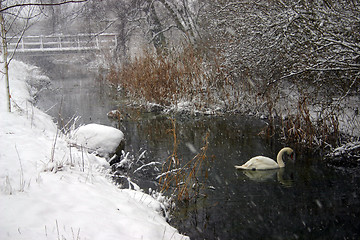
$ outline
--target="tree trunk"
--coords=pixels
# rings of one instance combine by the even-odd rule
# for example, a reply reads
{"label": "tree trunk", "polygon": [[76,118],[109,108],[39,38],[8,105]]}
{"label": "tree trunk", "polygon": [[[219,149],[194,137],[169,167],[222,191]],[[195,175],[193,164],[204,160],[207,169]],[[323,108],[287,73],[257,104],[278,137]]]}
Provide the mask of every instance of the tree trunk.
{"label": "tree trunk", "polygon": [[166,43],[166,39],[163,32],[163,27],[162,25],[155,9],[154,2],[150,1],[150,5],[148,10],[150,14],[149,13],[150,21],[150,29],[152,33],[153,40],[153,44],[156,50],[157,54],[162,54],[160,53],[166,52],[166,48],[167,44]]}
{"label": "tree trunk", "polygon": [[[3,15],[0,11],[0,22],[1,28],[2,48],[2,56],[4,64],[4,72],[5,78],[6,90],[7,108],[8,112],[11,112],[11,99],[9,82],[8,65],[8,55],[7,46],[6,35],[5,22],[3,16]],[[1,8],[1,0],[0,2],[0,10]]]}

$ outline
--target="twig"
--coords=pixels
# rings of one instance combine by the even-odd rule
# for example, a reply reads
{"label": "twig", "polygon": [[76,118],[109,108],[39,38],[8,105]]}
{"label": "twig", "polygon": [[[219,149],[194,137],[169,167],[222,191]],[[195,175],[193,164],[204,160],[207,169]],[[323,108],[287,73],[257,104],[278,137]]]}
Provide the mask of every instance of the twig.
{"label": "twig", "polygon": [[19,191],[22,192],[23,192],[25,187],[25,183],[23,169],[21,159],[17,148],[15,144],[15,147],[17,154],[20,166],[20,187]]}
{"label": "twig", "polygon": [[57,128],[56,133],[53,145],[51,152],[50,162],[51,161],[52,162],[54,162],[55,149],[58,136],[58,134],[59,130]]}
{"label": "twig", "polygon": [[58,240],[61,240],[60,237],[59,229],[58,224],[57,218],[56,220],[56,227],[58,236]]}

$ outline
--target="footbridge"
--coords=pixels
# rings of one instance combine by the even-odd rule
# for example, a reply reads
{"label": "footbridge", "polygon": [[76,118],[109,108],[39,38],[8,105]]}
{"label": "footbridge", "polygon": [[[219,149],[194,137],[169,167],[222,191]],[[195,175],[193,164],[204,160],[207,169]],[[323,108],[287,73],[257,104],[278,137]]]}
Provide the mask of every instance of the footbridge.
{"label": "footbridge", "polygon": [[55,54],[68,53],[84,52],[106,50],[112,50],[116,48],[117,42],[116,34],[110,33],[105,33],[101,34],[88,34],[68,35],[28,36],[7,38],[8,46],[8,52],[11,53],[16,52],[16,55],[50,54],[49,55]]}

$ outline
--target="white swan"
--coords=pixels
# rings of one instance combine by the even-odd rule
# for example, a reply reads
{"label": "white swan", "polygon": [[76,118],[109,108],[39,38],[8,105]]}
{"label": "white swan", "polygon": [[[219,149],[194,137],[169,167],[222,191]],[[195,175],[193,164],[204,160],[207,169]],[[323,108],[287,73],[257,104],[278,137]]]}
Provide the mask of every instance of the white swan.
{"label": "white swan", "polygon": [[281,168],[285,167],[285,165],[283,161],[283,157],[284,153],[288,154],[292,159],[293,157],[293,152],[295,152],[291,149],[292,148],[286,147],[282,149],[278,152],[277,158],[277,162],[276,162],[272,159],[267,157],[261,156],[254,157],[252,158],[244,164],[240,166],[235,166],[236,169],[249,170],[267,170]]}

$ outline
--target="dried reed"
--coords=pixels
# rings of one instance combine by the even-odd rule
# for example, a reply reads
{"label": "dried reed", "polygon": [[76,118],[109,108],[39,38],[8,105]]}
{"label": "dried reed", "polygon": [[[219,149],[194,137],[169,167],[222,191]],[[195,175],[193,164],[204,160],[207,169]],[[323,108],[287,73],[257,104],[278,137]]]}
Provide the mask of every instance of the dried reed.
{"label": "dried reed", "polygon": [[159,181],[161,188],[160,192],[163,192],[171,190],[172,192],[172,196],[176,196],[177,200],[190,200],[199,194],[200,188],[203,183],[200,181],[206,180],[208,176],[208,171],[209,159],[207,155],[207,152],[209,144],[208,140],[209,132],[206,135],[204,141],[204,145],[199,153],[193,158],[184,164],[182,164],[179,157],[177,152],[178,146],[178,142],[176,134],[176,121],[173,119],[171,119],[172,123],[172,128],[168,131],[173,135],[174,143],[173,153],[169,156],[163,165],[161,177],[160,176]]}
{"label": "dried reed", "polygon": [[145,50],[141,56],[117,68],[111,65],[107,78],[109,82],[121,86],[129,96],[143,101],[155,103],[165,106],[174,105],[183,101],[191,102],[199,109],[206,107],[220,100],[224,101],[229,98],[231,92],[234,88],[233,83],[226,78],[225,73],[221,65],[215,61],[211,64],[205,64],[204,56],[205,54],[190,45],[178,49],[174,49],[166,54],[157,55]]}
{"label": "dried reed", "polygon": [[285,140],[290,143],[300,144],[301,146],[309,148],[320,147],[324,147],[328,145],[336,145],[339,134],[339,124],[337,116],[333,110],[328,111],[324,111],[321,117],[316,116],[312,117],[309,108],[307,101],[307,98],[303,96],[298,102],[298,105],[296,113],[288,116],[288,118],[282,121],[282,134]]}

